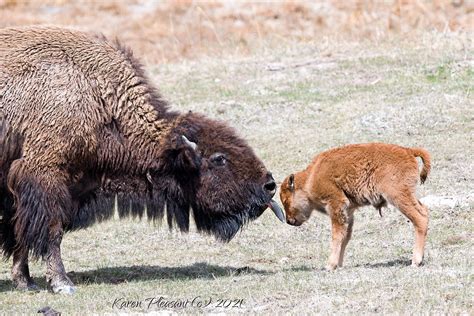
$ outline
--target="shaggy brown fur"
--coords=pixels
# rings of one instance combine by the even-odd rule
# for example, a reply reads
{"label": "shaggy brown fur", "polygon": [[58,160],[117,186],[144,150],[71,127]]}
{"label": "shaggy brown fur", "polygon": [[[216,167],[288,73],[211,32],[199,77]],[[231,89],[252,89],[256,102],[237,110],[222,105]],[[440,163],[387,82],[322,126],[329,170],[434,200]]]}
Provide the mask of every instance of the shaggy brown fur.
{"label": "shaggy brown fur", "polygon": [[[422,184],[426,179],[430,170],[430,155],[426,150],[419,148],[406,148],[395,145],[376,143],[351,145],[326,151],[316,156],[313,161],[305,170],[289,176],[282,183],[280,196],[286,210],[287,222],[292,225],[299,226],[309,218],[313,210],[317,210],[330,216],[332,224],[332,232],[331,253],[328,264],[328,269],[333,270],[338,266],[342,266],[344,252],[352,233],[354,211],[359,207],[365,205],[372,205],[379,210],[388,202],[396,207],[411,220],[415,228],[415,244],[413,254],[412,264],[418,266],[422,262],[428,225],[428,209],[414,196],[418,177]],[[423,166],[420,176],[418,170],[418,164],[415,157],[421,157]]]}
{"label": "shaggy brown fur", "polygon": [[114,199],[117,195],[120,216],[142,216],[146,204],[147,218],[160,221],[165,213],[170,227],[176,224],[181,230],[188,231],[191,209],[198,230],[212,234],[224,241],[229,241],[246,222],[257,217],[270,205],[279,216],[284,216],[271,199],[277,187],[272,177],[250,147],[226,124],[208,119],[200,114],[170,112],[166,103],[148,82],[140,65],[129,51],[116,42],[109,42],[103,37],[65,29],[46,27],[0,29],[0,108],[2,129],[0,163],[0,244],[6,257],[13,255],[12,281],[20,288],[36,288],[28,272],[28,254],[46,259],[47,279],[53,292],[73,292],[72,283],[66,275],[60,254],[60,242],[65,231],[84,227],[112,216]]}

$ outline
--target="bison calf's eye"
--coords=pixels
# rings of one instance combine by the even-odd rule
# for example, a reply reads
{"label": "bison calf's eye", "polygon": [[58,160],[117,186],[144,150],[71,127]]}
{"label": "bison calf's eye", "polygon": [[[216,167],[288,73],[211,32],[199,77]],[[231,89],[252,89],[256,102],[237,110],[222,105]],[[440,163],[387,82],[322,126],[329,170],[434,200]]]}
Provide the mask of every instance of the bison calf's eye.
{"label": "bison calf's eye", "polygon": [[220,153],[215,153],[210,157],[210,161],[216,166],[223,166],[226,164],[227,160],[225,155]]}

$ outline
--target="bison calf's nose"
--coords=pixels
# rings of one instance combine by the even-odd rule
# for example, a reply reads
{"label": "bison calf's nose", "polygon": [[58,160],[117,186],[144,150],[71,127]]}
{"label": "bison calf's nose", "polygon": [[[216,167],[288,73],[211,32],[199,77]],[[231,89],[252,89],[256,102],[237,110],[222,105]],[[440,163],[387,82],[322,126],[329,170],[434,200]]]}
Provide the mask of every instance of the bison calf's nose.
{"label": "bison calf's nose", "polygon": [[270,180],[270,181],[264,184],[264,189],[273,196],[275,194],[276,190],[276,184],[274,180]]}
{"label": "bison calf's nose", "polygon": [[295,225],[296,222],[294,218],[292,218],[288,217],[286,220],[288,224],[293,225]]}

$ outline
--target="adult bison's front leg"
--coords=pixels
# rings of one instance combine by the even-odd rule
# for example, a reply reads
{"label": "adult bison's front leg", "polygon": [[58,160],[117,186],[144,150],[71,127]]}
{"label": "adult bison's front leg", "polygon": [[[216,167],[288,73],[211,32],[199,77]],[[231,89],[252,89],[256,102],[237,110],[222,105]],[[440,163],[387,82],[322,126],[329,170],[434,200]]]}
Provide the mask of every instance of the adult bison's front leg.
{"label": "adult bison's front leg", "polygon": [[57,168],[47,167],[36,165],[23,158],[13,162],[8,175],[8,185],[15,199],[16,209],[14,220],[14,231],[17,248],[31,250],[34,257],[41,257],[45,259],[47,264],[47,280],[53,292],[70,294],[74,292],[74,285],[67,276],[60,256],[60,245],[63,234],[63,227],[69,222],[71,215],[71,199],[67,184],[68,178],[66,173]]}
{"label": "adult bison's front leg", "polygon": [[67,275],[61,258],[60,249],[60,244],[62,240],[63,233],[62,226],[56,225],[54,227],[50,227],[50,236],[48,252],[46,256],[46,261],[47,267],[46,278],[51,290],[55,293],[68,294],[72,294],[76,291],[74,285]]}

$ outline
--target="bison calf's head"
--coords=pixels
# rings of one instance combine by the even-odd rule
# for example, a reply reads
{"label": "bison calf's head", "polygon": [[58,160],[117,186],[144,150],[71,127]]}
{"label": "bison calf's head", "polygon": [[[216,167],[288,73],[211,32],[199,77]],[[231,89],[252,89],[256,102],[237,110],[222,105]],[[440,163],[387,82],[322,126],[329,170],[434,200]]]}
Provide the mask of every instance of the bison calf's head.
{"label": "bison calf's head", "polygon": [[167,163],[159,168],[153,181],[158,186],[164,181],[160,178],[164,174],[168,179],[168,186],[159,191],[167,191],[167,214],[173,216],[180,228],[187,228],[189,209],[191,209],[198,230],[213,234],[220,240],[229,241],[245,223],[260,216],[266,208],[271,208],[280,220],[284,221],[283,211],[272,199],[276,191],[277,186],[271,174],[246,142],[236,135],[235,131],[223,123],[208,119],[200,115],[190,113],[184,117],[173,131],[173,136],[169,138],[171,143],[167,145],[166,159],[159,159]]}
{"label": "bison calf's head", "polygon": [[296,175],[292,174],[283,180],[280,190],[280,198],[284,206],[286,215],[286,222],[291,225],[299,226],[309,219],[311,214],[311,210],[307,196],[304,191],[303,188],[304,179],[303,179],[302,175]]}

